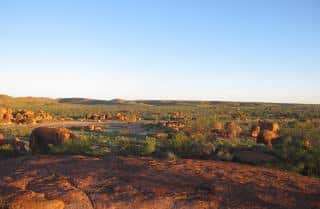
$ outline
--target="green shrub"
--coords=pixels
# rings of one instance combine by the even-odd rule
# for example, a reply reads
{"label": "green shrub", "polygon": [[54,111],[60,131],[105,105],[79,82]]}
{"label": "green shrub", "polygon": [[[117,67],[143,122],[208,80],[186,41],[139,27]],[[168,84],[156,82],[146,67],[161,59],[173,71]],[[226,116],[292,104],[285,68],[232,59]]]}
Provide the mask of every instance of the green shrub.
{"label": "green shrub", "polygon": [[176,135],[171,138],[167,140],[162,140],[161,147],[162,152],[170,151],[176,154],[180,157],[191,158],[204,158],[209,156],[213,152],[214,148],[213,144],[210,142],[206,142],[202,140],[194,140],[189,137],[183,132],[178,132]]}
{"label": "green shrub", "polygon": [[201,140],[194,140],[196,141],[192,141],[187,144],[189,146],[186,148],[190,150],[184,153],[184,156],[196,158],[206,158],[210,156],[214,151],[215,150],[215,146],[210,142],[205,142]]}
{"label": "green shrub", "polygon": [[172,148],[178,151],[188,151],[183,149],[187,148],[189,141],[190,143],[190,138],[183,132],[178,132],[170,142],[172,146]]}
{"label": "green shrub", "polygon": [[92,152],[89,141],[87,138],[79,138],[81,139],[76,139],[70,140],[62,144],[56,145],[49,144],[49,153],[52,154],[82,154],[86,155],[87,154],[91,154]]}
{"label": "green shrub", "polygon": [[190,141],[189,137],[184,134],[184,132],[179,132],[171,138],[167,140],[162,140],[162,145],[161,147],[162,151],[170,151],[175,153],[179,155],[180,156],[186,154],[189,150],[189,145]]}
{"label": "green shrub", "polygon": [[14,126],[12,127],[0,128],[0,132],[5,134],[8,137],[29,137],[31,133],[32,129],[31,127],[25,126],[20,126],[16,127]]}
{"label": "green shrub", "polygon": [[320,176],[320,146],[316,146],[318,147],[314,147],[309,150],[304,157],[304,165],[303,169],[301,173],[305,175],[311,175]]}
{"label": "green shrub", "polygon": [[108,145],[110,148],[112,154],[119,155],[127,156],[128,155],[142,155],[143,149],[144,148],[143,144],[135,140],[131,139],[130,139],[127,137],[120,136],[120,137],[111,138],[108,143]]}
{"label": "green shrub", "polygon": [[215,159],[220,160],[227,161],[231,161],[233,158],[233,148],[235,145],[236,144],[232,144],[232,141],[226,140],[222,140],[220,141],[216,141],[215,146],[215,153],[214,155]]}
{"label": "green shrub", "polygon": [[0,156],[7,157],[13,157],[17,155],[18,155],[18,153],[14,146],[10,144],[2,144],[4,145],[0,145]]}
{"label": "green shrub", "polygon": [[111,152],[115,154],[123,155],[127,155],[129,154],[128,152],[130,144],[130,142],[129,138],[125,137],[116,137],[108,143],[111,149]]}
{"label": "green shrub", "polygon": [[303,142],[302,138],[294,138],[290,136],[285,136],[281,139],[281,143],[276,144],[274,147],[274,151],[280,160],[276,165],[285,169],[294,171],[306,175],[311,175],[320,176],[320,146],[306,147]]}
{"label": "green shrub", "polygon": [[144,145],[143,153],[141,154],[145,155],[148,155],[156,151],[156,138],[152,137],[146,137]]}
{"label": "green shrub", "polygon": [[202,129],[211,130],[214,126],[216,122],[217,124],[217,117],[215,114],[213,115],[203,117],[199,117],[195,120],[193,121],[189,121],[189,123],[187,123],[187,126],[192,128],[195,129]]}
{"label": "green shrub", "polygon": [[152,137],[146,137],[144,141],[140,141],[132,139],[130,139],[126,137],[116,137],[116,138],[110,141],[109,145],[111,148],[111,152],[115,154],[122,155],[137,155],[139,156],[148,155],[156,151],[156,139]]}

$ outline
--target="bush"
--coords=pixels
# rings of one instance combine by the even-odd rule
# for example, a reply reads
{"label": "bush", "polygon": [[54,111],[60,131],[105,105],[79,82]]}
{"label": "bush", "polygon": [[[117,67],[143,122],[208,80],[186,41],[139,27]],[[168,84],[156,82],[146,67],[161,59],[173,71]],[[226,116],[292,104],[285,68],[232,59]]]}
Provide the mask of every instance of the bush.
{"label": "bush", "polygon": [[92,154],[92,149],[91,151],[89,140],[86,138],[82,138],[78,139],[73,139],[66,142],[62,144],[56,145],[49,144],[49,153],[52,154],[83,154],[85,155]]}
{"label": "bush", "polygon": [[144,155],[148,155],[156,151],[156,138],[152,137],[146,137],[144,147],[143,152],[142,154]]}
{"label": "bush", "polygon": [[112,154],[119,155],[127,156],[128,155],[141,155],[142,151],[143,153],[143,148],[142,144],[133,139],[131,140],[127,137],[119,136],[121,137],[110,138],[108,144],[108,145],[110,148]]}
{"label": "bush", "polygon": [[320,146],[318,146],[310,149],[304,157],[304,166],[302,171],[301,172],[302,174],[307,175],[311,175],[320,176]]}
{"label": "bush", "polygon": [[18,138],[23,137],[29,137],[30,133],[31,135],[32,128],[27,126],[20,126],[22,127],[18,126],[20,127],[12,127],[0,128],[0,132],[4,133],[7,137],[20,137]]}
{"label": "bush", "polygon": [[233,141],[220,140],[222,141],[216,141],[215,144],[215,149],[214,158],[218,160],[229,161],[231,161],[233,158],[233,147],[236,145],[231,142]]}
{"label": "bush", "polygon": [[188,136],[186,136],[183,132],[179,132],[171,138],[167,140],[162,140],[162,144],[161,148],[163,152],[170,151],[176,153],[179,155],[184,155],[189,150],[189,146],[190,140]]}
{"label": "bush", "polygon": [[177,154],[178,156],[188,158],[205,158],[209,156],[213,152],[214,148],[213,144],[210,142],[206,142],[202,140],[194,140],[190,138],[183,132],[178,132],[177,134],[170,139],[162,141],[162,143],[161,148],[163,152],[170,151]]}
{"label": "bush", "polygon": [[170,140],[171,145],[174,150],[181,151],[181,152],[188,151],[183,149],[187,148],[189,141],[190,143],[190,139],[187,135],[186,136],[184,132],[178,132],[174,137],[172,140]]}
{"label": "bush", "polygon": [[306,147],[302,139],[300,138],[295,138],[290,136],[286,136],[281,139],[281,143],[276,144],[274,147],[274,151],[280,160],[276,165],[282,168],[293,171],[298,172],[304,175],[311,175],[320,176],[320,146]]}
{"label": "bush", "polygon": [[187,126],[197,130],[198,129],[204,129],[209,130],[213,129],[218,121],[216,115],[212,115],[208,117],[200,117],[193,121],[190,121],[187,125]]}
{"label": "bush", "polygon": [[298,127],[296,128],[287,128],[281,129],[281,135],[287,137],[285,136],[290,136],[296,139],[301,139],[299,140],[308,139],[312,144],[316,145],[320,145],[320,130],[317,128],[312,128]]}
{"label": "bush", "polygon": [[18,153],[14,146],[11,144],[2,144],[4,145],[0,145],[0,156],[7,157],[13,157],[18,155]]}
{"label": "bush", "polygon": [[207,158],[214,152],[215,148],[215,147],[212,143],[208,142],[205,142],[201,140],[197,141],[192,141],[189,143],[188,144],[189,152],[186,152],[184,156],[198,158]]}
{"label": "bush", "polygon": [[129,151],[131,149],[130,146],[130,142],[129,138],[125,137],[115,137],[115,138],[109,141],[109,145],[112,153],[122,155],[126,155],[130,154]]}

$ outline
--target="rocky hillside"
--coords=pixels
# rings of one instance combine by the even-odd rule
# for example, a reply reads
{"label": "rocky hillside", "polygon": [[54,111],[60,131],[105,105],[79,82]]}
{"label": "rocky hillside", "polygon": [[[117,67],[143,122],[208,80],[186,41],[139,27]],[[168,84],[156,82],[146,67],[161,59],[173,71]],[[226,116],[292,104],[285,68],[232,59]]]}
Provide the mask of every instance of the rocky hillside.
{"label": "rocky hillside", "polygon": [[266,208],[285,209],[304,208],[308,209],[320,208],[320,180],[291,173],[251,166],[232,163],[209,161],[187,160],[168,161],[149,158],[124,158],[112,157],[103,159],[75,156],[34,156],[0,161],[0,192],[2,199],[2,205],[12,209],[32,208],[37,209],[69,209],[73,208],[82,209],[105,209],[109,208],[118,209],[134,208],[157,209],[180,208],[186,209],[203,208],[253,208],[258,209]]}

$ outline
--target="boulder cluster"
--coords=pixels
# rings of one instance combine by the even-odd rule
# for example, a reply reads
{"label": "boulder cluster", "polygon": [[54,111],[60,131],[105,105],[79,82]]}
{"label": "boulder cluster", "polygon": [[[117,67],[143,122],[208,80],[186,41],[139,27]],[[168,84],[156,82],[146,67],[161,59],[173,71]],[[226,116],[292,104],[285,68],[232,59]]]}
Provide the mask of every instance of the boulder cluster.
{"label": "boulder cluster", "polygon": [[224,135],[229,138],[235,138],[239,136],[242,130],[238,123],[233,121],[234,122],[227,122],[224,127]]}
{"label": "boulder cluster", "polygon": [[112,113],[104,114],[96,114],[98,113],[88,114],[86,115],[86,119],[98,121],[112,120],[125,121],[130,122],[134,122],[142,120],[142,118],[135,115],[131,116],[128,116],[128,115],[124,113],[118,112],[119,113],[115,113],[111,114]]}
{"label": "boulder cluster", "polygon": [[163,120],[159,122],[159,126],[169,128],[175,131],[178,131],[184,128],[185,126],[185,120],[186,116],[181,112],[170,112],[172,113],[168,113],[168,116],[169,120]]}
{"label": "boulder cluster", "polygon": [[219,121],[215,121],[213,124],[213,132],[221,132],[224,128],[223,123]]}
{"label": "boulder cluster", "polygon": [[[250,132],[250,136],[256,139],[257,143],[263,143],[269,146],[272,146],[272,141],[279,138],[279,134],[280,126],[278,123],[274,122],[263,121],[259,121],[257,125],[252,125]],[[231,138],[235,138],[239,136],[241,134],[242,130],[238,123],[233,121],[233,122],[226,122],[223,128],[222,123],[218,122],[216,124],[212,131],[217,136]]]}
{"label": "boulder cluster", "polygon": [[28,110],[23,109],[14,111],[12,109],[6,108],[0,108],[0,123],[15,123],[19,124],[32,123],[38,123],[44,121],[49,121],[53,119],[53,117],[48,113],[42,110],[35,112]]}
{"label": "boulder cluster", "polygon": [[92,132],[102,132],[103,131],[103,127],[98,125],[92,125],[94,124],[86,126],[84,128],[85,131]]}
{"label": "boulder cluster", "polygon": [[185,124],[183,122],[179,121],[160,121],[159,124],[162,127],[164,127],[172,129],[175,131],[178,131],[184,128],[185,126]]}
{"label": "boulder cluster", "polygon": [[12,109],[6,108],[0,108],[0,122],[5,123],[10,123],[13,117],[12,114],[13,113]]}
{"label": "boulder cluster", "polygon": [[256,138],[257,142],[267,144],[268,146],[272,146],[272,141],[277,139],[279,138],[279,134],[278,133],[280,129],[280,127],[278,123],[274,122],[263,121],[259,121],[258,124],[259,125],[253,125],[250,132],[251,137],[252,137]]}
{"label": "boulder cluster", "polygon": [[108,120],[110,116],[111,115],[105,114],[107,115],[103,114],[98,114],[94,113],[92,114],[88,114],[84,117],[88,120],[102,121],[107,120]]}
{"label": "boulder cluster", "polygon": [[238,123],[234,121],[228,122],[227,121],[224,125],[222,122],[218,121],[214,122],[211,132],[212,130],[212,137],[215,138],[220,137],[233,139],[239,137],[242,131],[242,129]]}
{"label": "boulder cluster", "polygon": [[126,115],[122,113],[115,113],[117,114],[113,117],[115,120],[124,121],[129,121],[129,119],[128,115]]}
{"label": "boulder cluster", "polygon": [[170,120],[179,121],[180,121],[184,120],[186,116],[185,115],[184,113],[180,112],[173,112],[168,114]]}

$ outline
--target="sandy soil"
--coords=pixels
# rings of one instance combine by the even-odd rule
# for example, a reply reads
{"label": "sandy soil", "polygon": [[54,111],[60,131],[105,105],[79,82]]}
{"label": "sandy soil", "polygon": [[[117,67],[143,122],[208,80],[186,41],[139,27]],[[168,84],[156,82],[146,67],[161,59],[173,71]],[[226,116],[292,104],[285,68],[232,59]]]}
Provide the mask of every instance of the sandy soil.
{"label": "sandy soil", "polygon": [[45,122],[37,124],[24,124],[20,125],[16,124],[1,124],[1,127],[28,127],[33,128],[45,126],[50,127],[65,127],[69,128],[74,127],[82,127],[90,125],[96,125],[104,127],[107,132],[122,131],[123,131],[129,134],[146,135],[147,133],[145,129],[144,131],[144,126],[147,122],[143,121],[135,122],[127,122],[112,120],[97,122],[99,121],[92,121],[88,120],[82,121],[72,120],[74,121],[55,121]]}

